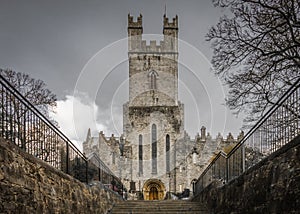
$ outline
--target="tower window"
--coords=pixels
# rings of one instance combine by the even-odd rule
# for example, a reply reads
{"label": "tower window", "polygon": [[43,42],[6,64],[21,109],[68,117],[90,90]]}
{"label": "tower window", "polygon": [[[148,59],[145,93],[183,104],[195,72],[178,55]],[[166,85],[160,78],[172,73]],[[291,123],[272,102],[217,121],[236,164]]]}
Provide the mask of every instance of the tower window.
{"label": "tower window", "polygon": [[115,156],[116,156],[114,151],[113,153],[112,151],[112,164],[115,164]]}
{"label": "tower window", "polygon": [[152,142],[151,140],[152,144],[152,174],[157,174],[157,131],[156,126],[154,123],[152,126],[152,136],[151,134]]}
{"label": "tower window", "polygon": [[156,71],[152,70],[148,75],[150,79],[150,89],[153,90],[157,89],[157,77],[158,75]]}
{"label": "tower window", "polygon": [[167,133],[166,138],[166,172],[170,172],[170,137]]}
{"label": "tower window", "polygon": [[143,139],[142,135],[139,135],[139,154],[138,152],[139,158],[139,174],[142,175],[143,173]]}

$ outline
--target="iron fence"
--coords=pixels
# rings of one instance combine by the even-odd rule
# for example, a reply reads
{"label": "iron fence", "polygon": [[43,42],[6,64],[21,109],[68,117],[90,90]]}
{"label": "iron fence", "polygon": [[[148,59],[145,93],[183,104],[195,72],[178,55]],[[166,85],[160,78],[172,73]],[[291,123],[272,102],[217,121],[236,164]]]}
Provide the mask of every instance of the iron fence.
{"label": "iron fence", "polygon": [[118,185],[122,185],[120,179],[115,176],[96,154],[93,154],[92,161],[85,157],[85,156],[73,143],[34,106],[8,82],[5,78],[0,75],[0,98],[1,102],[0,107],[0,137],[10,141],[18,146],[28,153],[42,160],[56,168],[66,173],[83,182],[89,183],[94,180],[101,181],[105,183],[114,181],[118,183]]}
{"label": "iron fence", "polygon": [[259,162],[264,158],[276,151],[296,137],[300,134],[300,77],[269,110],[247,133],[229,153],[219,152],[216,156],[199,177],[195,185],[195,194],[198,194],[213,181],[217,179],[225,183],[241,175],[243,172]]}
{"label": "iron fence", "polygon": [[89,168],[88,175],[89,179],[95,181],[99,181],[105,186],[117,192],[121,195],[122,195],[125,189],[120,179],[114,175],[114,174],[104,163],[99,157],[97,154],[93,153],[88,157]]}

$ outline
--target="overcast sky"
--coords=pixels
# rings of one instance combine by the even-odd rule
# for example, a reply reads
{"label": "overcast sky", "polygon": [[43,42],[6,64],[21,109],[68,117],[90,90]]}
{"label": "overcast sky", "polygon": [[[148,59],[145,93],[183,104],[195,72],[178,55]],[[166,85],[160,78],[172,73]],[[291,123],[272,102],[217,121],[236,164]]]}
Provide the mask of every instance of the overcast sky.
{"label": "overcast sky", "polygon": [[[83,141],[88,128],[92,128],[94,134],[103,129],[106,135],[120,135],[122,131],[122,104],[128,100],[128,72],[127,49],[127,16],[130,12],[135,18],[141,13],[143,17],[144,34],[162,34],[162,20],[166,4],[168,18],[172,18],[177,14],[179,18],[179,98],[185,105],[185,128],[192,138],[198,133],[202,125],[206,126],[209,132],[214,136],[219,132],[226,136],[230,130],[236,137],[241,127],[241,118],[236,118],[224,106],[224,96],[226,89],[214,75],[210,68],[210,61],[212,54],[209,42],[205,41],[205,36],[210,26],[216,24],[219,18],[225,12],[213,7],[211,0],[172,0],[168,1],[148,0],[111,0],[107,1],[99,0],[28,0],[24,1],[16,0],[0,0],[0,67],[27,73],[33,77],[45,81],[49,89],[53,91],[58,96],[57,119],[62,130],[72,139],[78,141]],[[144,35],[145,39],[160,39],[158,35],[150,36]],[[73,128],[75,120],[75,131]]]}

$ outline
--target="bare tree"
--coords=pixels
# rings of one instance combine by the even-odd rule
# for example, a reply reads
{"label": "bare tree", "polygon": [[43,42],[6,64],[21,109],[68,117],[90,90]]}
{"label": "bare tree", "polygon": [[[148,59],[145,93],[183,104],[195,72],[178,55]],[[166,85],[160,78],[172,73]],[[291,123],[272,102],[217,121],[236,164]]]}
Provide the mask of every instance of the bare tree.
{"label": "bare tree", "polygon": [[0,74],[18,91],[33,105],[42,113],[47,117],[49,118],[49,113],[48,115],[49,109],[51,112],[56,105],[56,95],[51,92],[50,90],[46,88],[46,84],[41,80],[38,80],[31,77],[27,74],[10,70],[8,69],[0,69]]}
{"label": "bare tree", "polygon": [[300,77],[300,0],[213,0],[214,6],[223,8],[230,13],[225,16],[221,17],[218,23],[210,29],[207,35],[207,40],[212,42],[212,46],[214,50],[212,62],[215,72],[229,87],[229,94],[226,100],[226,104],[236,113],[245,112],[248,116],[245,120],[246,124],[256,120],[272,105],[274,105],[277,99]]}
{"label": "bare tree", "polygon": [[[55,161],[53,157],[56,149],[57,151],[56,145],[53,144],[55,136],[53,131],[50,127],[50,123],[43,119],[24,99],[19,96],[8,86],[4,87],[5,83],[1,79],[0,96],[1,103],[0,106],[0,136],[9,139],[31,154],[40,158],[46,161]],[[46,88],[46,84],[41,80],[37,80],[32,78],[26,74],[9,70],[0,69],[0,74],[5,79],[33,105],[44,116],[49,119],[57,127],[57,123],[49,118],[49,113],[56,105],[56,95]]]}

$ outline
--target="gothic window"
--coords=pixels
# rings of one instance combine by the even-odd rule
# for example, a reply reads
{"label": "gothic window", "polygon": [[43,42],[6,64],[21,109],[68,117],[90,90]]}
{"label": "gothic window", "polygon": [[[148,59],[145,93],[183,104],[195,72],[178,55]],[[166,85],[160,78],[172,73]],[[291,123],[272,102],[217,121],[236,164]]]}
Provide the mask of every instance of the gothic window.
{"label": "gothic window", "polygon": [[142,135],[139,135],[139,154],[138,152],[139,158],[139,174],[142,175],[143,173],[143,139]]}
{"label": "gothic window", "polygon": [[166,138],[166,172],[170,172],[170,137],[167,133]]}
{"label": "gothic window", "polygon": [[157,174],[157,131],[156,126],[154,123],[152,126],[151,143],[152,141],[152,174]]}
{"label": "gothic window", "polygon": [[150,79],[150,89],[153,90],[157,89],[157,77],[158,75],[156,71],[152,70],[153,71],[150,71],[148,75]]}
{"label": "gothic window", "polygon": [[115,152],[112,152],[112,164],[115,164]]}

